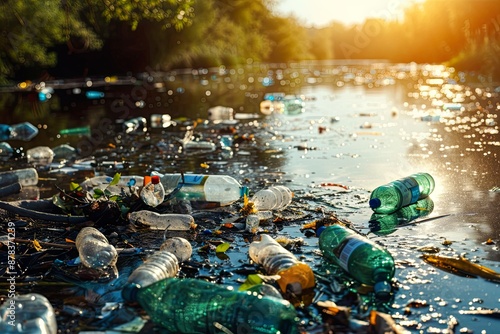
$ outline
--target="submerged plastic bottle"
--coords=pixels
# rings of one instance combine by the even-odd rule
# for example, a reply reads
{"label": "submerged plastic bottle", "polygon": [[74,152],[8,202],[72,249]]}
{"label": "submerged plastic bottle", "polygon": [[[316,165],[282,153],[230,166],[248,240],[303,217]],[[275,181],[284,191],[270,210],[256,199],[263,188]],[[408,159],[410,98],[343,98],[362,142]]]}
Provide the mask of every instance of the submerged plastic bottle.
{"label": "submerged plastic bottle", "polygon": [[160,177],[156,175],[152,176],[145,176],[143,182],[143,188],[141,189],[140,196],[144,203],[149,206],[155,207],[162,203],[164,200],[165,195],[165,191],[163,186],[160,181]]}
{"label": "submerged plastic bottle", "polygon": [[399,225],[408,223],[416,219],[428,216],[434,210],[434,203],[430,197],[426,197],[413,204],[404,207],[390,214],[381,214],[373,213],[368,224],[371,232],[377,235],[387,235],[394,232]]}
{"label": "submerged plastic bottle", "polygon": [[179,265],[177,257],[171,252],[159,250],[155,252],[150,256],[138,267],[132,272],[127,281],[127,283],[134,283],[142,288],[167,278],[175,277],[179,270]]}
{"label": "submerged plastic bottle", "polygon": [[322,252],[324,257],[331,262],[338,265],[359,282],[374,287],[375,297],[385,300],[390,297],[391,289],[390,281],[393,277],[395,272],[395,265],[393,257],[387,250],[365,237],[346,227],[339,224],[335,224],[327,227],[322,227],[319,233],[319,247]]}
{"label": "submerged plastic bottle", "polygon": [[38,171],[34,168],[25,168],[16,170],[0,172],[0,188],[11,184],[19,183],[24,187],[37,185],[38,181]]}
{"label": "submerged plastic bottle", "polygon": [[160,247],[160,250],[169,252],[175,255],[179,262],[183,262],[188,260],[192,254],[192,247],[188,240],[184,238],[180,237],[172,237],[165,240]]}
{"label": "submerged plastic bottle", "polygon": [[168,278],[143,288],[133,284],[127,284],[122,291],[122,295],[125,300],[139,303],[155,323],[159,324],[172,333],[266,333],[276,333],[287,334],[298,333],[298,319],[296,310],[288,301],[268,296],[263,296],[255,292],[245,291],[236,291],[233,287],[219,285],[198,279],[184,278],[186,279]]}
{"label": "submerged plastic bottle", "polygon": [[255,208],[260,211],[275,210],[283,210],[292,202],[293,194],[289,188],[285,186],[280,185],[276,186],[272,186],[258,191],[251,197],[250,201],[254,203]]}
{"label": "submerged plastic bottle", "polygon": [[369,205],[374,212],[389,214],[403,207],[414,203],[421,199],[430,195],[435,187],[435,182],[432,176],[427,173],[416,173],[407,177],[399,179],[378,187],[373,190],[370,196]]}
{"label": "submerged plastic bottle", "polygon": [[178,174],[162,174],[156,173],[152,175],[159,175],[168,198],[176,198],[182,200],[187,200],[197,202],[212,202],[222,206],[228,205],[242,198],[244,194],[248,194],[248,188],[240,184],[237,180],[230,176],[224,175]]}
{"label": "submerged plastic bottle", "polygon": [[114,246],[110,244],[105,236],[98,230],[92,227],[84,227],[79,232],[75,241],[75,244],[79,254],[81,262],[87,267],[97,269],[105,269],[114,266],[117,260],[117,252]]}
{"label": "submerged plastic bottle", "polygon": [[167,213],[163,214],[147,210],[140,210],[129,213],[128,219],[132,222],[142,224],[149,227],[150,229],[161,230],[167,230],[186,231],[196,226],[194,220],[193,216],[187,214]]}
{"label": "submerged plastic bottle", "polygon": [[42,295],[34,293],[28,293],[30,294],[18,295],[12,299],[7,299],[0,307],[0,333],[24,333],[57,334],[57,324],[54,309],[46,297]]}
{"label": "submerged plastic bottle", "polygon": [[282,246],[274,239],[270,236],[262,233],[260,241],[253,241],[249,247],[249,256],[254,262],[262,265],[268,275],[279,275],[280,279],[277,282],[285,298],[295,301],[294,304],[303,303],[308,306],[311,302],[314,294],[313,290],[315,286],[315,279],[314,274],[310,266],[305,263],[298,260],[295,255]]}

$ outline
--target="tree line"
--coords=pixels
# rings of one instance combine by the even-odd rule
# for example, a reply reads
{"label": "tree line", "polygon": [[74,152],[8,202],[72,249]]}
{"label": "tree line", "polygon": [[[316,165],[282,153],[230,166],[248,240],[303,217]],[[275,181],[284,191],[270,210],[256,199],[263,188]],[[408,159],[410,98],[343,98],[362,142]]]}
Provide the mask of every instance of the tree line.
{"label": "tree line", "polygon": [[279,0],[17,0],[4,0],[0,6],[0,82],[49,77],[61,78],[143,71],[149,68],[160,70],[191,67],[232,66],[254,62],[274,63],[307,60],[348,59],[386,59],[393,62],[445,63],[463,70],[484,72],[498,78],[500,74],[500,61],[496,56],[500,47],[500,0],[428,0],[411,4],[400,18],[367,18],[362,24],[346,25],[334,21],[322,28],[304,26],[297,17],[278,15],[274,9]]}

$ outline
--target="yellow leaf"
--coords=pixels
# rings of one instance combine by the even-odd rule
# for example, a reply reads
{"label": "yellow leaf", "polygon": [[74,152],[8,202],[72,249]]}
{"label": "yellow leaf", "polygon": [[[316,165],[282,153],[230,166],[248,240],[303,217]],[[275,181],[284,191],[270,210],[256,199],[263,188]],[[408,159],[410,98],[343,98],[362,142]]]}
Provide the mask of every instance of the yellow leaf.
{"label": "yellow leaf", "polygon": [[34,239],[36,240],[33,240],[33,244],[34,248],[38,251],[41,251],[43,248],[38,241],[39,240]]}

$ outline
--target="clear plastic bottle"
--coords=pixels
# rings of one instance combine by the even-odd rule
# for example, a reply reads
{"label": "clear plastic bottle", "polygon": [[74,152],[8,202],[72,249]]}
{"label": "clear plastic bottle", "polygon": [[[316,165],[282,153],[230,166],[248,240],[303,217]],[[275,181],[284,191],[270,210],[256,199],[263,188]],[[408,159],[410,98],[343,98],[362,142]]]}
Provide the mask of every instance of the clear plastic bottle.
{"label": "clear plastic bottle", "polygon": [[153,175],[160,175],[160,180],[163,185],[168,198],[176,198],[182,200],[187,200],[197,202],[211,202],[221,206],[228,205],[242,198],[244,194],[248,194],[248,188],[240,184],[237,180],[230,176],[224,175],[178,174],[161,174],[157,173]]}
{"label": "clear plastic bottle", "polygon": [[50,147],[46,146],[38,146],[27,150],[26,153],[28,163],[32,163],[36,165],[46,166],[52,163],[54,157],[54,153]]}
{"label": "clear plastic bottle", "polygon": [[432,176],[427,173],[416,173],[407,177],[399,179],[378,187],[373,190],[370,196],[369,205],[374,212],[387,214],[395,211],[403,207],[414,203],[421,199],[430,195],[435,187],[435,182]]}
{"label": "clear plastic bottle", "polygon": [[23,122],[21,123],[12,125],[11,127],[10,138],[8,139],[16,140],[29,141],[35,137],[38,133],[39,132],[37,128],[32,124],[28,122]]}
{"label": "clear plastic bottle", "polygon": [[42,295],[34,293],[29,294],[19,295],[11,299],[7,299],[0,307],[0,333],[6,333],[57,334],[57,324],[54,309],[46,297]]}
{"label": "clear plastic bottle", "polygon": [[254,203],[255,208],[260,211],[273,210],[283,210],[292,202],[293,194],[289,188],[285,186],[280,185],[276,186],[272,186],[258,191],[251,197],[250,201]]}
{"label": "clear plastic bottle", "polygon": [[255,292],[245,291],[237,291],[233,287],[219,285],[198,279],[184,278],[186,279],[168,278],[141,289],[133,284],[127,284],[122,291],[122,295],[125,300],[139,303],[155,323],[159,324],[171,333],[202,333],[206,334],[215,333],[265,333],[298,334],[298,318],[296,310],[288,301],[268,296],[263,296]]}
{"label": "clear plastic bottle", "polygon": [[11,138],[12,128],[10,125],[4,124],[0,124],[0,140],[5,141],[5,140],[9,140]]}
{"label": "clear plastic bottle", "polygon": [[175,277],[179,270],[179,265],[177,257],[173,253],[166,251],[160,250],[155,252],[150,256],[138,267],[132,272],[127,281],[127,283],[133,283],[138,285],[142,288],[164,279],[167,278]]}
{"label": "clear plastic bottle", "polygon": [[164,200],[165,195],[165,191],[163,186],[160,181],[160,177],[156,175],[152,176],[145,176],[143,180],[143,188],[141,189],[140,196],[144,203],[149,206],[155,207],[162,203]]}
{"label": "clear plastic bottle", "polygon": [[393,233],[399,225],[408,223],[416,219],[428,216],[434,210],[434,203],[430,197],[426,197],[413,204],[404,207],[390,214],[381,214],[373,213],[369,221],[369,227],[371,232],[377,235],[387,235]]}
{"label": "clear plastic bottle", "polygon": [[123,123],[123,129],[125,133],[137,133],[137,134],[146,132],[147,130],[147,122],[146,118],[142,117],[137,117],[128,120]]}
{"label": "clear plastic bottle", "polygon": [[130,194],[131,190],[134,191],[139,189],[139,186],[143,184],[144,180],[143,176],[135,176],[137,175],[127,176],[121,175],[118,183],[114,185],[110,185],[113,180],[113,176],[100,175],[102,176],[96,176],[87,179],[80,184],[83,190],[93,193],[93,189],[97,188],[104,191],[105,189],[114,194]]}
{"label": "clear plastic bottle", "polygon": [[64,160],[68,160],[76,157],[77,153],[76,149],[73,147],[67,144],[62,144],[52,148],[52,150],[54,154],[54,160],[59,161]]}
{"label": "clear plastic bottle", "polygon": [[37,185],[38,181],[38,171],[34,168],[25,168],[16,170],[0,172],[0,187],[1,187],[16,183],[20,183],[24,187]]}
{"label": "clear plastic bottle", "polygon": [[176,256],[179,262],[183,262],[189,260],[192,254],[192,247],[188,240],[184,238],[180,237],[172,237],[165,240],[160,247],[160,250],[164,251],[168,251]]}
{"label": "clear plastic bottle", "polygon": [[245,222],[246,220],[246,230],[252,233],[256,233],[258,228],[260,225],[261,221],[268,220],[273,218],[273,213],[270,211],[257,211],[256,213],[252,213],[248,215],[247,216]]}
{"label": "clear plastic bottle", "polygon": [[305,263],[298,260],[293,253],[290,252],[270,236],[262,233],[260,241],[253,241],[249,247],[249,257],[256,263],[262,265],[268,275],[279,275],[280,279],[277,282],[285,298],[292,300],[295,304],[302,303],[308,306],[312,301],[315,284],[315,279],[314,274],[310,266]]}
{"label": "clear plastic bottle", "polygon": [[322,227],[319,231],[319,247],[322,252],[325,259],[340,266],[355,279],[359,282],[373,287],[376,297],[382,300],[386,300],[390,297],[391,289],[390,281],[393,277],[395,272],[395,265],[393,257],[388,251],[369,239],[342,225],[337,224],[326,227]]}
{"label": "clear plastic bottle", "polygon": [[187,214],[167,213],[163,214],[147,210],[140,210],[129,213],[128,217],[131,222],[135,223],[139,223],[149,227],[150,229],[161,230],[165,230],[186,231],[196,226],[194,220],[193,216]]}
{"label": "clear plastic bottle", "polygon": [[115,266],[117,259],[117,252],[114,246],[110,244],[105,236],[98,230],[92,227],[83,227],[78,234],[75,242],[77,250],[78,250],[81,262],[87,267],[97,269],[105,269],[109,267]]}
{"label": "clear plastic bottle", "polygon": [[208,109],[208,119],[216,121],[217,120],[233,120],[234,118],[234,112],[233,108],[229,107],[220,106],[216,106]]}

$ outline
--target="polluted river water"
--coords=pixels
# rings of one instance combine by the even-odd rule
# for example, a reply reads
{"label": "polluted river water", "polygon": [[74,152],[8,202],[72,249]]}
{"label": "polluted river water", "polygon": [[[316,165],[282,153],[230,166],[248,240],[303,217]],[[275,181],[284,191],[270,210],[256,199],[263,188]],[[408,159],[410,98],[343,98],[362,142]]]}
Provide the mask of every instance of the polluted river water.
{"label": "polluted river water", "polygon": [[[498,283],[466,272],[453,272],[424,261],[422,248],[444,256],[463,256],[470,261],[500,272],[498,204],[500,138],[498,132],[499,97],[496,85],[481,77],[467,75],[442,66],[407,64],[362,64],[339,64],[273,64],[234,69],[219,68],[135,75],[132,84],[113,85],[114,79],[106,78],[100,87],[95,78],[93,90],[103,92],[92,99],[82,93],[93,82],[53,83],[54,93],[45,101],[22,98],[29,92],[8,93],[18,97],[10,106],[14,111],[3,110],[1,123],[10,124],[29,121],[39,129],[38,137],[28,142],[10,141],[18,156],[3,161],[2,170],[31,166],[23,155],[28,149],[41,145],[52,147],[66,143],[79,150],[78,164],[53,163],[50,167],[35,165],[41,177],[38,186],[41,198],[48,198],[57,192],[53,184],[65,189],[70,182],[81,182],[92,175],[145,175],[155,171],[162,173],[181,172],[230,175],[254,191],[276,184],[285,185],[294,192],[293,211],[283,213],[285,224],[261,226],[259,232],[299,240],[300,245],[294,248],[295,254],[313,268],[317,278],[315,302],[329,300],[352,308],[351,318],[364,319],[373,303],[371,296],[338,269],[327,266],[319,251],[317,237],[301,227],[324,214],[333,214],[390,251],[397,263],[391,302],[377,308],[392,315],[396,323],[412,333],[441,333],[450,330],[465,333],[494,333],[500,325],[496,311],[499,306]],[[120,319],[108,317],[121,304],[107,282],[61,280],[62,273],[45,273],[46,277],[34,276],[18,283],[19,292],[33,291],[47,295],[57,310],[59,327],[68,331],[106,330],[116,327]],[[373,213],[368,205],[371,189],[416,172],[427,172],[435,178],[436,188],[430,197],[434,204],[433,212],[413,223],[378,231],[368,224]],[[194,255],[181,271],[220,283],[239,286],[256,268],[248,258],[248,235],[224,232],[210,238],[230,242],[232,247],[221,256],[203,250],[204,245],[191,238]],[[299,95],[304,99],[304,112],[262,114],[259,106],[265,94],[275,92]],[[302,331],[314,333],[326,331],[328,320],[312,305],[300,310]],[[234,210],[211,216],[209,210],[195,210],[193,214],[200,233],[215,229],[238,212]],[[215,144],[205,151],[196,148],[180,150],[179,146],[188,128],[194,128],[193,138]],[[233,107],[234,117],[210,120],[208,109],[215,106]],[[142,245],[152,249],[158,248],[164,237],[163,233],[143,234]],[[127,132],[126,120],[144,116],[147,122],[143,130]],[[89,126],[90,134],[72,136],[59,134],[62,129]],[[72,234],[53,232],[38,236],[45,242],[59,242]],[[230,151],[222,149],[221,138],[230,135],[233,141]],[[35,238],[28,225],[17,231],[28,239]],[[127,262],[124,258],[120,275],[127,276]],[[162,127],[150,122],[162,114]],[[356,332],[354,324],[350,329],[336,328],[337,332]]]}

